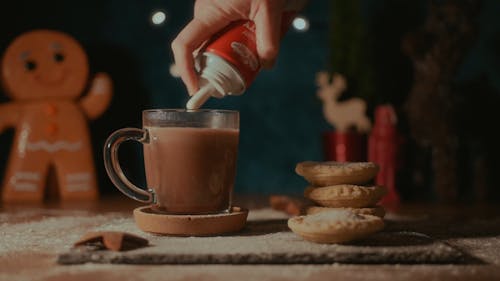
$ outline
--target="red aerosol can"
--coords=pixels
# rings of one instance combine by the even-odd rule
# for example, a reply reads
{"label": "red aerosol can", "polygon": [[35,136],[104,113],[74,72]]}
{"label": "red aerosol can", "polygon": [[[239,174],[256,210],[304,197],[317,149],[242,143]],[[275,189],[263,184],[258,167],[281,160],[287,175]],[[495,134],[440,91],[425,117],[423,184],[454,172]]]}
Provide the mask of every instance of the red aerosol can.
{"label": "red aerosol can", "polygon": [[[211,97],[221,98],[227,95],[241,95],[249,86],[253,81],[260,70],[261,66],[257,52],[255,30],[255,25],[253,21],[247,20],[242,20],[233,23],[214,36],[209,42],[197,58],[197,68],[199,72],[200,78],[199,84],[200,88],[187,103],[186,109],[198,109]],[[283,36],[297,13],[304,5],[306,1],[302,0],[289,2],[282,18],[282,34]]]}

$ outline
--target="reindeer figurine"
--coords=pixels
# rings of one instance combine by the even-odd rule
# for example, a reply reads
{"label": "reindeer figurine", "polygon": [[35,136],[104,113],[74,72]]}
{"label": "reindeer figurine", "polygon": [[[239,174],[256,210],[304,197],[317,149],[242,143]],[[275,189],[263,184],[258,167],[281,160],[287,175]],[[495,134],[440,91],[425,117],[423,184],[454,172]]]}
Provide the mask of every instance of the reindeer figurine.
{"label": "reindeer figurine", "polygon": [[342,102],[338,102],[338,99],[347,87],[347,83],[345,77],[338,73],[334,73],[330,83],[330,74],[326,72],[319,72],[316,77],[316,81],[318,88],[317,95],[323,104],[323,114],[328,123],[334,127],[338,132],[345,132],[354,127],[359,133],[365,133],[369,131],[371,127],[371,123],[369,119],[365,114],[366,109],[366,105],[365,101],[359,98],[352,98]]}

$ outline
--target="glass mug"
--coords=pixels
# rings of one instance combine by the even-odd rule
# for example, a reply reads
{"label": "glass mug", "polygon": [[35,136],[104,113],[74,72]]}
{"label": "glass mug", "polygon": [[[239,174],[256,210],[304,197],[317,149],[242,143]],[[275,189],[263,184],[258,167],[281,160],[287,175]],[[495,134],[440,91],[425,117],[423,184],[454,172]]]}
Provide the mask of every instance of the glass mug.
{"label": "glass mug", "polygon": [[[204,214],[229,212],[231,208],[233,190],[236,172],[236,166],[239,137],[239,115],[238,111],[220,110],[154,109],[142,111],[143,129],[127,128],[118,130],[111,134],[104,145],[104,162],[107,173],[114,185],[127,196],[143,203],[152,204],[155,211],[173,214]],[[118,149],[121,143],[130,140],[137,141],[143,143],[145,171],[148,188],[143,190],[131,183],[123,173],[118,160]]]}

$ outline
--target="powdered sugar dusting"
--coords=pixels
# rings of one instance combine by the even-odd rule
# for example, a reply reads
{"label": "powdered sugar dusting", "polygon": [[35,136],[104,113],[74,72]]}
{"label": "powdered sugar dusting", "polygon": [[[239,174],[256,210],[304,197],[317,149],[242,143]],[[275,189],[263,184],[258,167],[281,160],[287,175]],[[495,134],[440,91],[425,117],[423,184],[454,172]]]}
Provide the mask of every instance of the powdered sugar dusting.
{"label": "powdered sugar dusting", "polygon": [[37,221],[33,221],[25,223],[15,223],[5,222],[0,224],[0,251],[0,255],[11,254],[15,252],[34,251],[46,253],[57,253],[69,249],[75,241],[77,241],[84,233],[92,228],[102,224],[116,216],[112,214],[107,216],[102,215],[86,216],[77,215],[71,216],[58,216],[44,217]]}
{"label": "powdered sugar dusting", "polygon": [[[280,224],[287,216],[271,209],[251,210],[247,229],[238,235],[221,237],[169,237],[150,235],[138,230],[133,221],[131,211],[126,213],[102,213],[98,215],[83,211],[22,209],[11,212],[0,213],[0,280],[120,280],[124,281],[141,279],[154,280],[163,280],[167,277],[174,280],[318,280],[334,276],[338,279],[363,280],[368,276],[375,280],[406,280],[412,278],[444,280],[453,276],[459,276],[463,279],[494,279],[500,276],[498,255],[500,244],[497,227],[500,223],[500,219],[488,220],[481,224],[477,223],[464,225],[469,231],[459,233],[488,233],[483,237],[458,236],[450,242],[464,248],[493,265],[469,265],[465,266],[449,265],[442,266],[428,265],[387,265],[383,266],[363,265],[258,265],[182,265],[149,266],[102,264],[89,264],[69,266],[56,265],[57,253],[64,252],[87,231],[98,230],[122,230],[137,234],[151,241],[152,247],[137,250],[138,254],[143,253],[242,253],[253,253],[268,254],[284,249],[288,252],[308,252],[346,253],[353,250],[350,246],[314,244],[305,241],[288,231],[285,223]],[[438,251],[440,247],[428,248],[429,251]],[[383,247],[375,247],[383,252],[389,248]],[[423,227],[422,231],[429,231],[429,227]],[[341,217],[347,214],[334,216]]]}

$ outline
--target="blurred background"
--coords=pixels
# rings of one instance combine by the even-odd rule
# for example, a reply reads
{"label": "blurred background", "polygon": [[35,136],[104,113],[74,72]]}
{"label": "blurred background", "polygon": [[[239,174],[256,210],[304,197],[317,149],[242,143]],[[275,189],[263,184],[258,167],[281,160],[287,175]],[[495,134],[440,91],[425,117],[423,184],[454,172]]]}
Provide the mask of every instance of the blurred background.
{"label": "blurred background", "polygon": [[[396,188],[404,200],[449,201],[477,202],[499,200],[500,139],[496,135],[500,94],[500,2],[492,0],[474,1],[312,0],[283,39],[277,63],[272,70],[263,71],[243,96],[210,101],[205,107],[238,110],[241,114],[241,131],[236,192],[242,194],[301,193],[307,183],[293,172],[297,162],[308,160],[325,160],[322,138],[324,133],[334,130],[323,118],[321,101],[317,98],[316,73],[320,71],[339,72],[347,77],[348,89],[341,99],[360,97],[368,103],[367,115],[372,119],[377,105],[389,103],[393,105],[398,116],[397,128],[401,138],[396,177]],[[92,73],[100,71],[109,73],[114,82],[115,90],[111,106],[103,116],[90,124],[101,191],[105,194],[118,193],[106,176],[102,162],[102,146],[107,136],[117,128],[141,126],[141,110],[152,108],[183,108],[187,100],[187,94],[181,80],[173,76],[170,70],[173,63],[170,43],[192,16],[194,1],[124,0],[24,1],[3,1],[0,5],[0,53],[19,34],[32,29],[56,29],[72,35],[84,46],[89,57]],[[142,153],[139,145],[125,144],[120,155],[125,172],[133,181],[144,184]],[[0,135],[0,171],[4,172],[13,133],[12,129]],[[457,192],[449,198],[438,191],[443,184],[452,185]],[[0,90],[0,103],[9,100]],[[454,180],[443,183],[443,177]],[[453,148],[442,152],[451,143]],[[435,78],[438,82],[425,84]]]}

